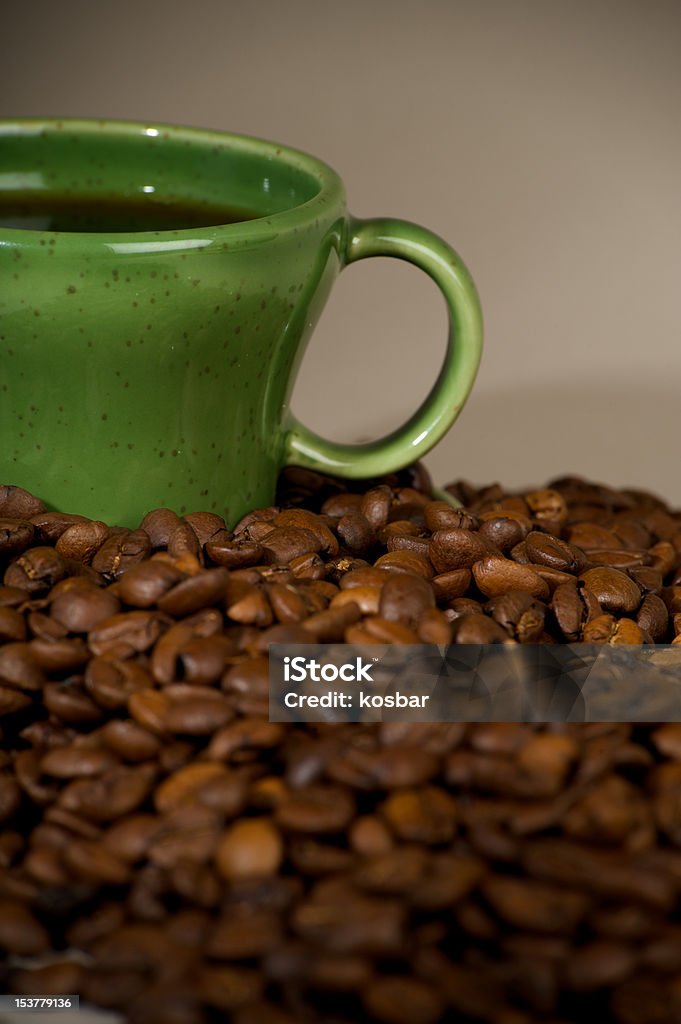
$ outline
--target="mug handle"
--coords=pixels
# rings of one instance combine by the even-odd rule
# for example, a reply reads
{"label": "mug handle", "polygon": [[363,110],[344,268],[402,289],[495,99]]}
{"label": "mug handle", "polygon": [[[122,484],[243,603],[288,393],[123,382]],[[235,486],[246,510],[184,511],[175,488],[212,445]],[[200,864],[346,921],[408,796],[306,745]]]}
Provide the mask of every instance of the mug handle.
{"label": "mug handle", "polygon": [[449,334],[446,354],[435,384],[416,412],[403,425],[384,437],[366,443],[344,444],[323,438],[307,428],[290,414],[286,463],[349,479],[358,479],[383,475],[401,469],[420,458],[442,438],[458,416],[473,384],[480,361],[482,345],[482,318],[479,300],[472,280],[460,257],[443,239],[421,226],[400,219],[374,218],[365,220],[350,219],[345,258],[345,265],[373,256],[388,256],[405,260],[424,270],[440,288],[447,304],[449,319]]}

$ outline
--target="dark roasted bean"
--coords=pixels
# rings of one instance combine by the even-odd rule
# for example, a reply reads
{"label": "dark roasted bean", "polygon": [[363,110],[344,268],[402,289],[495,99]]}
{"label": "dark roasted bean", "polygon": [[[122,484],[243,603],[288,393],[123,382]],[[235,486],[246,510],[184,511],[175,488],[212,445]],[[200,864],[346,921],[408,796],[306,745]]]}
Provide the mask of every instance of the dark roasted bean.
{"label": "dark roasted bean", "polygon": [[641,591],[637,584],[623,572],[615,568],[603,567],[598,567],[586,571],[579,577],[593,593],[604,610],[608,612],[623,613],[636,611],[641,601]]}
{"label": "dark roasted bean", "polygon": [[648,593],[643,600],[637,614],[636,621],[640,628],[646,630],[650,635],[653,642],[658,643],[663,641],[666,636],[669,618],[667,608],[661,598],[652,593]]}
{"label": "dark roasted bean", "polygon": [[105,541],[109,533],[109,529],[103,522],[97,521],[76,522],[64,531],[56,542],[55,549],[63,558],[90,563],[95,554]]}
{"label": "dark roasted bean", "polygon": [[338,521],[336,529],[344,548],[353,556],[366,556],[377,543],[376,531],[369,521],[360,512],[351,512],[341,517]]}
{"label": "dark roasted bean", "polygon": [[201,553],[201,549],[197,535],[189,523],[180,521],[169,537],[167,546],[168,554],[177,559],[189,556],[198,559]]}
{"label": "dark roasted bean", "polygon": [[27,491],[19,487],[10,485],[0,485],[0,516],[15,519],[26,519],[45,511],[45,507],[42,502]]}
{"label": "dark roasted bean", "polygon": [[0,645],[0,684],[21,690],[32,691],[39,691],[45,683],[45,676],[37,658],[29,643],[16,642]]}
{"label": "dark roasted bean", "polygon": [[491,549],[488,541],[478,533],[469,529],[457,528],[443,529],[433,534],[430,544],[430,559],[438,574],[464,568],[469,568],[476,562],[490,554]]}
{"label": "dark roasted bean", "polygon": [[537,643],[543,631],[546,612],[545,605],[533,598],[527,591],[513,590],[489,602],[486,609],[495,621],[505,629],[508,634],[522,643]]}
{"label": "dark roasted bean", "polygon": [[57,551],[49,547],[36,547],[30,549],[21,555],[10,564],[5,572],[4,583],[10,587],[16,587],[29,592],[31,596],[48,590],[66,575],[66,566],[63,559]]}
{"label": "dark roasted bean", "polygon": [[231,882],[269,876],[277,873],[283,856],[283,844],[279,832],[269,820],[261,818],[239,821],[229,829],[223,838],[216,852],[216,865],[221,876]]}
{"label": "dark roasted bean", "polygon": [[385,485],[381,485],[366,492],[361,501],[360,506],[360,510],[362,514],[375,530],[387,523],[392,497],[391,489]]}
{"label": "dark roasted bean", "polygon": [[91,560],[92,568],[105,575],[116,578],[127,572],[130,568],[143,562],[151,554],[152,546],[148,534],[143,530],[139,530],[121,532],[109,537],[99,548]]}
{"label": "dark roasted bean", "polygon": [[501,514],[494,512],[486,513],[481,516],[479,531],[481,537],[503,553],[508,551],[523,541],[532,528],[532,523],[528,516],[508,510]]}
{"label": "dark roasted bean", "polygon": [[[0,948],[8,954],[25,956],[38,954],[49,950],[50,942],[48,933],[28,908],[16,900],[0,898]],[[2,502],[2,495],[4,488],[0,490],[0,502]]]}
{"label": "dark roasted bean", "polygon": [[425,555],[407,550],[396,550],[379,557],[374,564],[374,568],[388,570],[399,573],[405,573],[421,577],[425,579],[431,579],[434,573],[431,563]]}
{"label": "dark roasted bean", "polygon": [[159,636],[167,620],[165,616],[155,611],[133,611],[116,614],[100,622],[88,635],[88,644],[94,654],[115,658],[120,657],[124,658],[135,652],[141,652],[151,648]]}
{"label": "dark roasted bean", "polygon": [[207,570],[180,582],[157,598],[156,603],[161,610],[171,615],[185,617],[203,608],[219,604],[225,596],[229,577],[226,569],[221,567]]}
{"label": "dark roasted bean", "polygon": [[571,570],[574,566],[574,555],[569,546],[557,538],[545,533],[537,531],[532,531],[524,538],[525,550],[531,562],[535,564],[566,572]]}
{"label": "dark roasted bean", "polygon": [[32,542],[36,531],[32,523],[24,520],[0,518],[0,557],[8,558],[19,554],[28,548]]}
{"label": "dark roasted bean", "polygon": [[226,540],[213,539],[206,542],[205,551],[209,558],[218,565],[230,569],[239,569],[258,564],[262,561],[264,553],[262,546],[246,537],[235,537],[237,538]]}
{"label": "dark roasted bean", "polygon": [[484,644],[507,643],[512,639],[507,631],[491,618],[482,613],[472,611],[461,614],[454,620],[452,632],[453,642],[463,644]]}
{"label": "dark roasted bean", "polygon": [[98,739],[110,750],[122,759],[135,763],[153,759],[159,753],[160,745],[158,738],[132,720],[112,719],[98,731]]}
{"label": "dark roasted bean", "polygon": [[473,576],[480,591],[488,597],[500,596],[514,590],[520,590],[528,592],[531,596],[541,599],[547,599],[549,591],[548,586],[538,573],[528,566],[521,565],[512,560],[492,555],[475,562],[472,568]]}
{"label": "dark roasted bean", "polygon": [[53,600],[50,610],[51,615],[69,631],[77,633],[88,633],[104,620],[118,613],[120,609],[120,603],[117,597],[109,591],[85,583],[62,592]]}
{"label": "dark roasted bean", "polygon": [[166,508],[158,508],[147,513],[140,524],[140,528],[146,532],[150,539],[153,548],[167,547],[172,534],[182,522],[179,516],[171,510]]}
{"label": "dark roasted bean", "polygon": [[[677,907],[681,881],[681,726],[638,723],[435,723],[379,721],[362,725],[282,724],[268,721],[268,644],[349,641],[360,644],[539,643],[651,644],[681,639],[681,516],[644,492],[615,490],[567,476],[524,496],[462,483],[450,490],[468,505],[458,510],[414,488],[414,474],[397,472],[357,494],[310,470],[283,473],[278,505],[247,514],[232,534],[214,513],[155,510],[136,532],[46,510],[23,491],[0,490],[17,504],[0,512],[0,559],[5,536],[5,579],[0,596],[0,951],[14,958],[0,968],[7,991],[76,991],[138,1024],[205,1024],[220,1012],[239,1024],[273,1024],[477,1020],[500,1024],[587,1019],[594,1008],[614,1024],[662,1024],[677,1017],[681,940]],[[42,967],[28,962],[42,952],[52,956]]]}
{"label": "dark roasted bean", "polygon": [[84,683],[86,690],[101,707],[112,710],[125,708],[131,695],[138,691],[147,689],[151,684],[149,673],[139,664],[133,661],[113,659],[106,657],[93,657],[88,663],[85,670]]}

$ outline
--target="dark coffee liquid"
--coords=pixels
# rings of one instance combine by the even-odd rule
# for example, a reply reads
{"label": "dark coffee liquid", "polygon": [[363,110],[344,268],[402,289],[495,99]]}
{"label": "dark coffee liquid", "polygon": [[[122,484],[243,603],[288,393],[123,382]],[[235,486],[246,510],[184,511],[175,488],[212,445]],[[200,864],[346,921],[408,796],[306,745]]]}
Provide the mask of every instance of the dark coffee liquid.
{"label": "dark coffee liquid", "polygon": [[0,193],[0,227],[47,231],[74,232],[137,232],[197,228],[234,223],[254,219],[258,214],[221,205],[180,200],[165,202],[148,195],[125,197],[75,197],[50,194],[22,195]]}

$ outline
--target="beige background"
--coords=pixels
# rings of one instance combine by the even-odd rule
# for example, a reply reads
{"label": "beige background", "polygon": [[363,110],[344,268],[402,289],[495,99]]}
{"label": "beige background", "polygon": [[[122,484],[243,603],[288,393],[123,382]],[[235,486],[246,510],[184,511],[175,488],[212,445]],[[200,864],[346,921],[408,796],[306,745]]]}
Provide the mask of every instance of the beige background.
{"label": "beige background", "polygon": [[[264,136],[309,150],[333,165],[346,180],[352,212],[360,216],[387,214],[417,220],[445,236],[461,253],[478,283],[486,319],[486,347],[478,382],[458,423],[426,461],[440,483],[458,476],[522,487],[571,470],[619,484],[648,486],[681,503],[681,474],[677,471],[681,358],[681,4],[673,0],[424,0],[345,0],[334,5],[317,0],[191,0],[23,0],[4,11],[0,56],[0,115],[91,115],[196,124]],[[342,277],[308,352],[295,394],[296,412],[316,429],[347,440],[367,437],[399,423],[425,394],[444,351],[445,309],[429,279],[403,264],[381,260],[351,268]]]}

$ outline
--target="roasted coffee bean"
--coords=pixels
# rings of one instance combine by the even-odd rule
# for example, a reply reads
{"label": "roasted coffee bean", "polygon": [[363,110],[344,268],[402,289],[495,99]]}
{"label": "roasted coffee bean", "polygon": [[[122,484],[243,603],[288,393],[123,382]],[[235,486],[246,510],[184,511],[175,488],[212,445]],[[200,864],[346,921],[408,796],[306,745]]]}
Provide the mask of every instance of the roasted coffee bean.
{"label": "roasted coffee bean", "polygon": [[604,550],[598,549],[589,552],[589,562],[591,566],[603,566],[626,570],[651,564],[652,558],[647,551],[636,551],[629,549],[612,549]]}
{"label": "roasted coffee bean", "polygon": [[168,554],[177,559],[189,558],[199,560],[201,553],[201,549],[197,535],[188,522],[179,521],[179,523],[169,536],[167,548]]}
{"label": "roasted coffee bean", "polygon": [[349,840],[353,849],[362,856],[373,857],[389,852],[393,847],[393,840],[387,827],[379,817],[368,815],[355,819],[351,826],[349,834]]}
{"label": "roasted coffee bean", "polygon": [[580,576],[580,580],[592,591],[604,611],[623,614],[636,611],[641,603],[641,590],[634,581],[623,572],[615,568],[603,567],[598,567],[586,571]]}
{"label": "roasted coffee bean", "polygon": [[44,511],[31,516],[30,521],[35,528],[37,537],[41,543],[54,544],[69,527],[77,523],[85,523],[89,521],[85,516],[55,512]]}
{"label": "roasted coffee bean", "polygon": [[353,601],[313,614],[303,622],[303,628],[314,638],[312,642],[335,642],[343,640],[346,629],[361,618],[361,611],[359,606],[356,602]]}
{"label": "roasted coffee bean", "polygon": [[434,533],[430,542],[429,557],[438,574],[464,568],[469,568],[476,562],[490,554],[490,544],[484,537],[470,529],[456,528],[444,529]]}
{"label": "roasted coffee bean", "polygon": [[19,588],[0,584],[0,608],[16,608],[21,605],[29,599],[29,595],[27,591]]}
{"label": "roasted coffee bean", "polygon": [[282,509],[276,506],[268,506],[268,507],[253,510],[243,516],[235,526],[233,531],[235,536],[245,535],[253,524],[273,524]]}
{"label": "roasted coffee bean", "polygon": [[[380,591],[380,598],[378,611],[380,616],[391,621],[402,621],[414,626],[423,612],[430,608],[434,607],[435,601],[432,588],[429,582],[417,576],[402,574],[390,578]],[[356,596],[358,587],[349,592]]]}
{"label": "roasted coffee bean", "polygon": [[[216,608],[202,609],[192,616],[171,626],[155,643],[150,663],[151,672],[155,680],[162,684],[169,683],[182,675],[185,670],[180,660],[183,653],[195,638],[207,638],[216,636],[221,632],[223,624],[223,616]],[[225,645],[224,658],[231,651],[227,637],[221,637]]]}
{"label": "roasted coffee bean", "polygon": [[535,571],[527,566],[521,565],[514,561],[498,556],[490,555],[474,563],[472,567],[473,576],[480,591],[488,597],[500,596],[514,590],[526,591],[533,597],[541,599],[547,599],[549,592],[548,586]]}
{"label": "roasted coffee bean", "polygon": [[238,569],[258,564],[262,561],[264,553],[262,546],[254,541],[246,537],[237,537],[228,539],[214,539],[206,542],[205,549],[207,555],[216,565],[231,569]]}
{"label": "roasted coffee bean", "polygon": [[444,1001],[441,995],[429,985],[418,979],[396,975],[378,978],[368,984],[363,994],[365,1008],[374,1020],[392,1024],[435,1024],[439,1021],[444,1010]]}
{"label": "roasted coffee bean", "polygon": [[6,519],[0,518],[0,557],[11,557],[19,554],[29,547],[35,536],[35,528],[31,522],[18,519]]}
{"label": "roasted coffee bean", "polygon": [[150,539],[153,548],[167,548],[173,532],[181,525],[182,521],[176,513],[166,508],[160,508],[148,512],[140,523],[140,528],[146,532]]}
{"label": "roasted coffee bean", "polygon": [[46,680],[44,673],[29,643],[16,642],[12,643],[6,643],[0,646],[0,681],[1,685],[31,692],[41,690]]}
{"label": "roasted coffee bean", "polygon": [[470,569],[464,568],[436,575],[432,580],[433,590],[438,601],[448,604],[458,598],[463,597],[470,587],[472,576]]}
{"label": "roasted coffee bean", "polygon": [[444,612],[436,608],[431,607],[425,609],[420,615],[416,623],[416,631],[420,642],[428,644],[449,644],[452,639],[452,632],[451,625]]}
{"label": "roasted coffee bean", "polygon": [[171,704],[163,719],[164,728],[170,733],[191,736],[210,736],[233,718],[233,711],[223,695],[212,690],[194,691],[192,687],[192,692],[182,699],[173,699],[171,694]]}
{"label": "roasted coffee bean", "polygon": [[438,500],[427,502],[422,509],[427,528],[433,534],[440,530],[459,529],[472,530],[478,528],[478,518],[462,509],[453,507],[447,502]]}
{"label": "roasted coffee bean", "polygon": [[117,767],[97,778],[89,779],[78,779],[70,783],[61,793],[59,803],[65,809],[84,816],[95,822],[110,822],[136,809],[149,793],[155,773],[153,766],[143,765],[135,768]]}
{"label": "roasted coffee bean", "polygon": [[269,820],[262,818],[253,818],[238,822],[229,828],[221,841],[216,853],[216,864],[220,875],[228,881],[232,882],[266,877],[277,873],[283,857],[283,844],[279,832]]}
{"label": "roasted coffee bean", "polygon": [[385,485],[380,485],[368,491],[362,498],[360,505],[360,510],[362,514],[375,530],[384,525],[388,519],[392,498],[392,493],[390,488]]}
{"label": "roasted coffee bean", "polygon": [[92,568],[108,577],[116,578],[127,572],[130,568],[143,562],[149,555],[152,549],[150,538],[144,530],[131,530],[111,536],[101,545],[91,560]]}
{"label": "roasted coffee bean", "polygon": [[8,587],[16,587],[26,591],[32,595],[49,590],[56,583],[66,575],[67,570],[64,560],[56,550],[50,547],[34,547],[23,553],[9,565],[5,573],[4,582]]}
{"label": "roasted coffee bean", "polygon": [[489,602],[486,609],[495,621],[505,629],[508,634],[522,643],[534,643],[539,641],[543,631],[546,612],[545,605],[533,598],[527,591],[513,590]]}
{"label": "roasted coffee bean", "polygon": [[322,550],[322,542],[315,533],[305,527],[289,526],[278,526],[268,531],[260,540],[266,561],[276,565],[285,565],[293,558],[305,554],[318,552]]}
{"label": "roasted coffee bean", "polygon": [[27,491],[19,487],[10,485],[1,485],[0,490],[0,516],[15,519],[28,519],[32,516],[45,512],[45,507],[42,502]]}
{"label": "roasted coffee bean", "polygon": [[530,560],[534,564],[545,566],[549,568],[566,572],[574,568],[575,560],[574,555],[570,547],[562,541],[548,534],[537,531],[532,531],[524,538],[525,550]]}
{"label": "roasted coffee bean", "polygon": [[337,539],[321,517],[305,509],[297,508],[282,510],[274,521],[276,527],[297,527],[309,530],[316,536],[320,545],[319,550],[332,557],[338,554],[339,544]]}
{"label": "roasted coffee bean", "polygon": [[335,953],[364,953],[376,955],[388,955],[397,951],[402,943],[406,909],[396,900],[366,898],[355,894],[351,888],[347,887],[342,891],[314,894],[295,909],[292,916],[293,930],[307,942]]}
{"label": "roasted coffee bean", "polygon": [[437,762],[433,755],[415,746],[404,745],[399,747],[376,750],[365,750],[360,747],[349,747],[329,760],[327,767],[327,774],[337,781],[361,790],[386,789],[414,786],[422,784],[431,778],[437,770]]}
{"label": "roasted coffee bean", "polygon": [[484,644],[507,643],[512,642],[512,638],[506,630],[491,618],[480,612],[466,612],[454,618],[452,632],[453,642],[463,644]]}
{"label": "roasted coffee bean", "polygon": [[273,614],[271,605],[264,590],[257,587],[245,585],[244,591],[234,600],[234,595],[229,593],[226,602],[227,615],[232,621],[261,628],[266,628],[273,623]]}
{"label": "roasted coffee bean", "polygon": [[51,615],[70,632],[81,633],[88,633],[104,620],[118,613],[120,609],[120,603],[116,596],[108,591],[85,583],[62,592],[53,600],[50,610]]}
{"label": "roasted coffee bean", "polygon": [[215,513],[204,511],[185,514],[183,517],[184,521],[188,523],[194,531],[201,547],[203,547],[218,534],[226,531],[226,524],[224,518]]}
{"label": "roasted coffee bean", "polygon": [[139,663],[129,660],[110,659],[106,657],[95,657],[90,659],[85,669],[84,684],[86,690],[97,704],[106,709],[126,709],[130,697],[137,692],[146,690],[151,684],[149,673]]}
{"label": "roasted coffee bean", "polygon": [[451,622],[453,622],[462,615],[473,614],[477,614],[482,612],[482,604],[471,597],[458,597],[450,602],[450,606],[446,611]]}
{"label": "roasted coffee bean", "polygon": [[578,891],[565,888],[553,888],[540,883],[506,877],[497,876],[488,878],[483,884],[483,892],[486,899],[497,914],[510,925],[528,930],[551,934],[574,930],[587,911],[589,904],[587,897]]}
{"label": "roasted coffee bean", "polygon": [[80,990],[83,972],[82,965],[71,958],[67,958],[37,967],[32,967],[28,969],[19,969],[12,974],[12,986],[15,991],[26,996],[37,997],[41,995],[64,996]]}
{"label": "roasted coffee bean", "polygon": [[352,796],[345,790],[338,787],[320,787],[307,787],[294,791],[284,797],[276,808],[275,821],[285,830],[312,834],[344,831],[354,816],[355,806]]}
{"label": "roasted coffee bean", "polygon": [[370,615],[374,615],[378,614],[381,598],[381,588],[374,586],[366,586],[362,587],[354,587],[339,591],[331,600],[330,605],[330,609],[340,607],[353,602],[357,604],[363,614]]}
{"label": "roasted coffee bean", "polygon": [[143,652],[152,647],[168,621],[166,616],[154,611],[140,611],[115,614],[101,621],[88,633],[88,644],[93,653],[111,658],[121,657],[125,658],[136,652]]}
{"label": "roasted coffee bean", "polygon": [[502,515],[492,512],[484,513],[480,518],[479,533],[481,537],[503,553],[508,551],[523,541],[532,528],[532,523],[529,517],[521,513],[506,510]]}
{"label": "roasted coffee bean", "polygon": [[[658,643],[681,634],[680,518],[656,498],[566,478],[524,496],[460,483],[453,490],[469,507],[456,510],[414,489],[412,475],[394,474],[356,495],[309,471],[285,473],[277,506],[247,514],[232,534],[214,513],[156,511],[145,518],[144,533],[113,527],[93,555],[82,540],[98,531],[88,518],[45,512],[38,504],[2,515],[27,547],[10,555],[0,593],[0,949],[28,958],[58,946],[92,958],[74,981],[62,958],[30,975],[25,965],[0,972],[11,990],[40,992],[61,986],[119,1010],[133,1024],[203,1024],[221,1011],[240,1024],[467,1019],[506,1024],[587,1019],[595,998],[604,1021],[670,1020],[681,949],[677,908],[681,875],[675,851],[681,842],[681,734],[675,724],[454,724],[392,721],[343,725],[268,722],[268,645],[273,642],[444,643]],[[54,550],[61,536],[75,546],[65,559]],[[648,974],[656,987],[638,992]]]}
{"label": "roasted coffee bean", "polygon": [[126,571],[117,585],[117,596],[127,604],[133,607],[143,609],[151,608],[162,596],[183,579],[182,572],[169,563],[151,559]]}
{"label": "roasted coffee bean", "polygon": [[377,543],[376,531],[369,521],[360,512],[351,512],[341,517],[338,521],[336,529],[343,547],[352,555],[361,557],[367,555]]}
{"label": "roasted coffee bean", "polygon": [[419,639],[415,629],[399,621],[394,621],[378,616],[367,617],[360,625],[359,623],[348,626],[345,631],[345,640],[349,643],[359,644],[366,643],[397,644],[408,643],[417,643]]}
{"label": "roasted coffee bean", "polygon": [[73,841],[66,847],[63,853],[63,860],[66,867],[78,877],[100,884],[123,885],[130,879],[130,870],[127,864],[116,857],[101,843],[81,839]]}
{"label": "roasted coffee bean", "polygon": [[156,604],[162,611],[174,616],[187,616],[203,608],[219,604],[225,597],[229,578],[228,571],[221,567],[204,571],[180,582],[157,598]]}
{"label": "roasted coffee bean", "polygon": [[33,655],[37,663],[44,671],[57,673],[72,672],[86,665],[90,656],[87,646],[81,638],[53,640],[34,639],[30,644]]}
{"label": "roasted coffee bean", "polygon": [[[0,898],[0,948],[10,955],[28,956],[42,953],[48,950],[50,946],[50,939],[47,931],[26,907],[16,900]],[[2,502],[2,489],[0,489],[0,502]]]}
{"label": "roasted coffee bean", "polygon": [[649,633],[654,643],[659,643],[663,642],[667,632],[669,616],[666,606],[661,598],[652,593],[648,593],[644,598],[637,613],[636,621],[639,627]]}
{"label": "roasted coffee bean", "polygon": [[339,583],[341,590],[350,589],[357,587],[373,586],[381,588],[390,577],[388,570],[366,566],[367,567],[351,568],[341,576]]}
{"label": "roasted coffee bean", "polygon": [[50,751],[43,757],[40,766],[42,773],[58,778],[66,779],[91,777],[99,775],[113,767],[116,763],[116,759],[109,753],[97,745],[83,742],[57,748]]}
{"label": "roasted coffee bean", "polygon": [[99,730],[98,737],[102,744],[120,758],[134,763],[151,760],[159,753],[160,745],[157,737],[131,720],[112,719]]}
{"label": "roasted coffee bean", "polygon": [[568,513],[566,504],[561,494],[557,491],[550,488],[546,488],[526,494],[525,499],[528,507],[535,520],[551,532],[557,531],[565,523]]}
{"label": "roasted coffee bean", "polygon": [[398,550],[383,555],[374,562],[374,568],[392,571],[394,573],[405,573],[430,580],[434,574],[431,562],[425,555],[410,551]]}
{"label": "roasted coffee bean", "polygon": [[0,823],[8,822],[18,812],[21,802],[21,791],[19,785],[13,777],[6,775],[0,775]]}
{"label": "roasted coffee bean", "polygon": [[392,793],[380,810],[395,835],[403,840],[429,844],[439,844],[451,841],[455,833],[456,827],[457,809],[456,802],[443,790],[433,786],[417,790],[403,789]]}
{"label": "roasted coffee bean", "polygon": [[408,532],[393,532],[385,541],[388,551],[407,551],[412,552],[421,556],[427,560],[430,552],[430,541],[424,537],[416,536]]}
{"label": "roasted coffee bean", "polygon": [[107,538],[110,529],[103,522],[97,521],[76,522],[64,531],[56,542],[55,549],[63,558],[72,559],[86,563],[90,563],[93,557]]}

